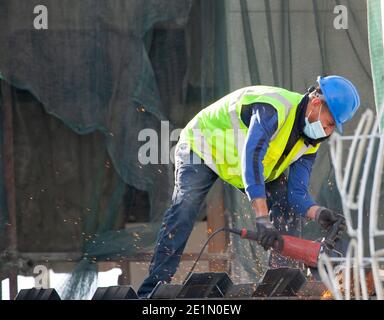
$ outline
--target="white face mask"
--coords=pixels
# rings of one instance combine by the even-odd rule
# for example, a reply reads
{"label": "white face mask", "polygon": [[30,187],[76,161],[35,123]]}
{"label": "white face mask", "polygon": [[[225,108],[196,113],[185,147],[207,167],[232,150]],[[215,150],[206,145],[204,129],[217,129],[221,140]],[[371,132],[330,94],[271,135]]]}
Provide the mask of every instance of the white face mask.
{"label": "white face mask", "polygon": [[[321,104],[318,120],[312,123],[309,123],[308,117],[307,117],[305,117],[305,121],[304,134],[310,138],[315,139],[319,139],[327,136],[323,128],[321,121],[319,120],[320,118],[321,110],[322,106]],[[313,110],[308,114],[310,115]]]}

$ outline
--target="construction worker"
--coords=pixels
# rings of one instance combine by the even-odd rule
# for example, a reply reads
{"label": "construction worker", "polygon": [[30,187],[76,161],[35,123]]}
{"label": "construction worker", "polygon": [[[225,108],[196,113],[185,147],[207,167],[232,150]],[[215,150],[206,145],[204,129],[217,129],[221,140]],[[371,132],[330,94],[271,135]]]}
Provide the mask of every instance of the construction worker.
{"label": "construction worker", "polygon": [[[342,133],[342,125],[353,117],[360,104],[359,95],[354,85],[348,80],[339,76],[318,77],[316,86],[312,87],[304,94],[289,91],[282,88],[267,86],[251,86],[234,91],[201,111],[192,119],[182,131],[175,152],[175,185],[171,205],[164,215],[153,256],[149,268],[149,274],[138,290],[139,297],[146,298],[160,280],[164,283],[170,282],[176,270],[200,208],[210,188],[218,177],[239,189],[244,190],[250,201],[255,215],[255,228],[259,235],[260,244],[266,251],[277,244],[282,245],[282,233],[297,235],[299,216],[318,222],[322,228],[327,229],[337,220],[338,216],[335,212],[319,205],[312,199],[308,191],[311,171],[320,143],[326,139],[337,129]],[[278,256],[275,264],[279,267],[283,265]],[[289,168],[288,178],[284,172]]]}

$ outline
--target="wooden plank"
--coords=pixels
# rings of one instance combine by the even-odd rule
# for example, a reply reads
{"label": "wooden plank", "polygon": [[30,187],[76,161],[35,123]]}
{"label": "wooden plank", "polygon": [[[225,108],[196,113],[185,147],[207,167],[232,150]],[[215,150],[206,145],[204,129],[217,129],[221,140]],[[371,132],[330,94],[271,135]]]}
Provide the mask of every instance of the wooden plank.
{"label": "wooden plank", "polygon": [[[212,188],[212,189],[207,198],[207,213],[208,235],[210,236],[214,231],[226,226],[224,202],[223,194],[224,190],[222,181],[217,181]],[[225,232],[221,232],[213,237],[210,241],[208,245],[208,252],[211,254],[216,254],[220,255],[226,252],[228,245],[228,236]],[[209,262],[209,267],[210,271],[215,272],[228,272],[228,264],[226,259],[217,258],[211,258]]]}
{"label": "wooden plank", "polygon": [[[38,262],[45,263],[62,261],[60,262],[77,262],[82,258],[82,254],[78,252],[58,253],[52,253],[36,252],[30,253],[24,252],[20,252],[19,255],[22,259],[28,259],[35,263]],[[149,252],[143,252],[141,253],[137,253],[124,257],[114,257],[110,259],[99,261],[112,262],[128,261],[137,262],[147,262],[151,261],[153,253]],[[229,260],[234,257],[226,253],[203,253],[200,260],[205,260],[203,261],[212,260]],[[199,253],[184,253],[181,259],[188,261],[195,260]]]}
{"label": "wooden plank", "polygon": [[124,261],[121,263],[119,263],[121,271],[122,271],[121,275],[118,278],[118,284],[121,285],[129,285],[131,284],[130,267],[130,262],[128,261]]}
{"label": "wooden plank", "polygon": [[[3,102],[4,122],[3,132],[4,142],[3,150],[4,152],[4,175],[6,195],[8,213],[9,217],[9,222],[6,227],[7,238],[8,242],[8,250],[13,254],[15,254],[17,250],[17,234],[16,211],[16,196],[14,170],[13,127],[12,89],[5,81],[1,81],[1,89]],[[10,292],[10,298],[11,300],[15,298],[18,292],[17,283],[17,277],[18,269],[12,269],[9,273],[10,286],[9,284]]]}

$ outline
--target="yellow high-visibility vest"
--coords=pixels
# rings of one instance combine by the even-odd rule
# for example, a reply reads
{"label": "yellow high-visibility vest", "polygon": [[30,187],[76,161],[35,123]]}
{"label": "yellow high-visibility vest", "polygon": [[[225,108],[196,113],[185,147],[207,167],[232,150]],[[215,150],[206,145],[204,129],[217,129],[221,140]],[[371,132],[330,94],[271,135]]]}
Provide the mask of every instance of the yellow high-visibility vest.
{"label": "yellow high-visibility vest", "polygon": [[226,96],[200,111],[187,125],[181,132],[179,143],[188,143],[193,151],[222,179],[238,188],[244,188],[241,166],[243,154],[243,150],[248,132],[248,129],[241,119],[241,110],[243,106],[258,103],[268,103],[277,110],[278,120],[278,126],[271,139],[264,158],[262,162],[264,167],[264,182],[272,181],[277,178],[295,161],[305,154],[315,153],[321,144],[306,146],[302,137],[297,141],[286,157],[282,159],[282,154],[285,149],[295,121],[297,108],[304,95],[281,88],[268,86],[251,86],[234,91]]}

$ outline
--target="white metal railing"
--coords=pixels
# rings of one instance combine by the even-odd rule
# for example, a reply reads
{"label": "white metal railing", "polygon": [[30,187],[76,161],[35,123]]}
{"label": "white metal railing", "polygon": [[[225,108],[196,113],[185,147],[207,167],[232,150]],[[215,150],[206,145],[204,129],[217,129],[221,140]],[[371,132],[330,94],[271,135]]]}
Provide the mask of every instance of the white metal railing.
{"label": "white metal railing", "polygon": [[[384,133],[379,133],[379,124],[384,115],[384,104],[378,116],[374,122],[374,113],[368,109],[362,116],[353,136],[344,136],[334,133],[330,140],[330,153],[335,172],[336,184],[341,196],[343,212],[346,219],[347,231],[351,239],[345,258],[331,258],[324,254],[320,256],[318,265],[319,273],[324,283],[331,292],[335,299],[351,299],[351,272],[353,272],[353,283],[354,299],[369,299],[366,277],[366,267],[371,269],[377,299],[384,300],[382,279],[380,272],[379,263],[384,261],[384,248],[377,248],[375,241],[378,237],[384,236],[384,230],[379,230],[379,210],[380,198],[384,165]],[[370,257],[364,257],[363,219],[364,211],[369,214],[369,247]],[[370,186],[371,194],[368,211],[364,206],[365,195]],[[345,167],[343,163],[343,155],[346,147],[345,142],[350,142]],[[372,186],[368,185],[369,175],[372,166],[374,166],[374,174],[372,180]],[[337,279],[340,272],[344,275],[343,289]],[[353,227],[352,214],[357,215],[357,226]],[[334,262],[339,262],[335,268]],[[374,155],[375,146],[377,151]]]}

